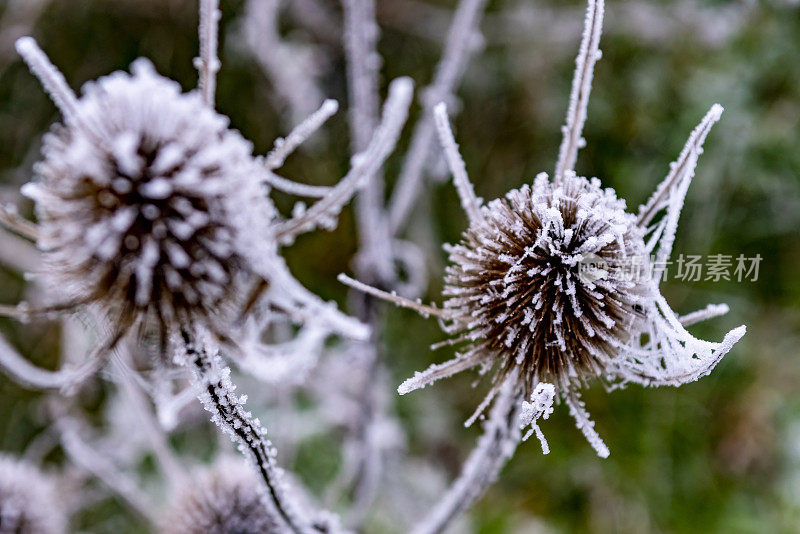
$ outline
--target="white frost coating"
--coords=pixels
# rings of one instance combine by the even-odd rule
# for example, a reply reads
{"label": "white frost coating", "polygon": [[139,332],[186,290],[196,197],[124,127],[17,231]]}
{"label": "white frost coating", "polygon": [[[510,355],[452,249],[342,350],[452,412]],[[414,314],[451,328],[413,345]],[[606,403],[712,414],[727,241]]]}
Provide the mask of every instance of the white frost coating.
{"label": "white frost coating", "polygon": [[75,95],[68,85],[63,75],[50,61],[32,37],[21,37],[16,42],[16,49],[33,73],[40,81],[45,90],[61,112],[67,122],[75,126],[82,125],[77,113],[77,100]]}
{"label": "white frost coating", "polygon": [[563,137],[555,170],[554,180],[557,182],[563,178],[565,173],[574,169],[578,151],[586,142],[582,137],[582,132],[586,117],[595,64],[601,57],[599,47],[604,11],[604,0],[589,0],[587,8],[584,26],[584,31],[578,55],[576,59],[576,69],[574,75],[565,125],[562,129]]}
{"label": "white frost coating", "polygon": [[413,82],[408,78],[398,78],[391,83],[388,96],[384,105],[382,119],[368,147],[362,152],[353,156],[351,169],[347,174],[333,189],[330,194],[313,205],[303,214],[278,225],[275,232],[279,241],[286,243],[293,241],[296,236],[320,226],[331,229],[336,217],[347,202],[380,167],[394,148],[406,119],[413,91]]}
{"label": "white frost coating", "polygon": [[220,68],[220,62],[217,55],[218,41],[218,26],[221,15],[219,8],[219,0],[199,0],[200,4],[199,12],[200,18],[198,29],[200,48],[199,57],[195,59],[195,67],[198,71],[199,75],[198,87],[206,104],[213,107],[214,103],[216,84],[216,75]]}
{"label": "white frost coating", "polygon": [[452,102],[454,97],[453,93],[460,82],[470,58],[480,48],[482,37],[479,28],[487,0],[461,0],[452,18],[447,34],[443,53],[437,65],[433,83],[421,91],[424,110],[423,115],[415,126],[407,153],[389,204],[389,219],[391,232],[397,233],[402,229],[420,192],[423,173],[429,162],[435,133],[432,114],[432,107],[439,102]]}
{"label": "white frost coating", "polygon": [[727,314],[729,311],[729,305],[722,303],[724,304],[709,304],[703,309],[680,316],[678,321],[685,327],[720,316]]}
{"label": "white frost coating", "polygon": [[234,394],[236,388],[230,378],[230,369],[225,366],[206,333],[201,333],[198,340],[194,340],[189,332],[181,332],[181,339],[175,343],[183,349],[176,356],[176,361],[192,369],[195,382],[199,385],[199,397],[205,408],[211,415],[211,420],[238,445],[239,450],[252,462],[264,485],[264,489],[275,506],[281,519],[291,531],[297,534],[305,534],[313,531],[309,519],[309,514],[295,501],[287,490],[284,478],[284,473],[277,465],[275,458],[276,452],[270,441],[266,437],[267,431],[253,415],[243,407],[247,397]]}
{"label": "white frost coating", "polygon": [[520,414],[520,427],[532,426],[522,439],[525,442],[534,432],[541,443],[543,454],[549,454],[549,446],[542,432],[537,423],[539,419],[548,419],[553,412],[553,404],[555,397],[555,388],[553,384],[545,383],[539,383],[532,394],[530,402],[523,401]]}
{"label": "white frost coating", "polygon": [[462,207],[468,216],[471,225],[482,220],[480,209],[480,202],[475,194],[473,186],[468,177],[464,161],[460,154],[450,126],[445,102],[441,102],[434,107],[434,118],[440,142],[452,176],[455,187],[458,192]]}
{"label": "white frost coating", "polygon": [[365,293],[369,294],[387,301],[398,306],[414,310],[424,317],[433,316],[443,318],[447,318],[448,316],[446,311],[433,306],[425,305],[420,302],[410,300],[399,296],[394,293],[388,293],[353,279],[345,274],[339,274],[337,278],[340,282]]}
{"label": "white frost coating", "polygon": [[601,458],[608,458],[610,451],[594,428],[595,423],[591,419],[585,408],[585,405],[577,394],[566,396],[565,401],[569,408],[570,414],[575,421],[578,428],[583,434],[587,440]]}
{"label": "white frost coating", "polygon": [[339,105],[337,101],[332,99],[328,99],[322,104],[320,108],[293,129],[287,137],[282,139],[276,140],[274,148],[266,157],[264,163],[265,167],[270,170],[274,170],[282,166],[288,156],[292,154],[295,150],[313,134],[329,119],[338,111]]}
{"label": "white frost coating", "polygon": [[718,104],[714,104],[699,124],[690,135],[677,160],[670,164],[670,172],[658,186],[646,203],[639,208],[638,225],[647,226],[661,210],[668,206],[677,183],[687,174],[693,174],[697,160],[702,151],[702,147],[708,134],[715,123],[718,122],[724,109]]}

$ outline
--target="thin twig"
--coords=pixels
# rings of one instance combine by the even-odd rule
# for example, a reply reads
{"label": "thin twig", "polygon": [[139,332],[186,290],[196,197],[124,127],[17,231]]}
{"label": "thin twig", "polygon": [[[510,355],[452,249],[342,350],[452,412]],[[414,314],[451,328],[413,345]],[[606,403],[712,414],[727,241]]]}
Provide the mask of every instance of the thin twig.
{"label": "thin twig", "polygon": [[554,181],[559,182],[566,173],[574,170],[578,151],[583,145],[582,131],[587,115],[587,110],[595,65],[601,56],[599,44],[602,28],[604,5],[604,0],[589,0],[587,8],[583,35],[578,55],[576,59],[576,68],[573,80],[566,120],[563,130],[563,137],[555,170]]}
{"label": "thin twig", "polygon": [[199,0],[200,4],[199,10],[200,18],[198,29],[200,49],[199,57],[195,59],[195,67],[198,71],[199,75],[198,87],[205,103],[212,107],[214,106],[216,83],[216,75],[220,68],[220,62],[217,55],[218,41],[218,26],[221,15],[219,8],[219,0]]}
{"label": "thin twig", "polygon": [[483,219],[480,210],[480,202],[475,194],[473,186],[469,179],[463,159],[460,154],[450,126],[447,114],[446,104],[441,102],[434,109],[434,116],[439,137],[445,157],[452,175],[454,184],[459,195],[462,207],[465,211],[471,225]]}

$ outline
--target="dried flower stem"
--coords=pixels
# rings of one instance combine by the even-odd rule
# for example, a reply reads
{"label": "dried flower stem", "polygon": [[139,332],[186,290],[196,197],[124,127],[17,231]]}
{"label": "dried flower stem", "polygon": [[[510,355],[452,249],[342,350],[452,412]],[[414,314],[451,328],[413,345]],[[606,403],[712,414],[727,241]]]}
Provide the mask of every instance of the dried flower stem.
{"label": "dried flower stem", "polygon": [[267,495],[290,531],[299,534],[313,532],[312,526],[301,513],[299,505],[291,500],[281,480],[282,474],[275,461],[275,451],[270,442],[265,438],[266,430],[243,406],[244,399],[235,396],[229,377],[229,369],[220,366],[205,348],[198,345],[194,337],[184,328],[181,335],[185,350],[186,364],[192,368],[197,382],[202,385],[201,400],[206,408],[212,415],[212,421],[227,433],[239,446],[240,451],[252,461],[265,487]]}
{"label": "dried flower stem", "polygon": [[199,10],[200,18],[198,29],[200,48],[199,57],[195,59],[195,66],[199,74],[198,87],[206,104],[213,107],[214,103],[216,84],[216,75],[220,68],[220,62],[217,55],[218,41],[218,26],[221,15],[219,8],[219,0],[199,0],[200,4]]}
{"label": "dried flower stem", "polygon": [[601,55],[599,44],[602,28],[604,9],[604,0],[589,0],[587,8],[583,35],[578,55],[576,59],[576,69],[574,75],[565,125],[562,130],[563,137],[555,170],[554,181],[559,182],[567,172],[574,170],[578,151],[585,143],[582,137],[582,131],[587,115],[587,109],[591,88],[594,68]]}
{"label": "dried flower stem", "polygon": [[484,431],[476,446],[463,465],[462,472],[431,510],[412,530],[412,534],[434,534],[443,532],[458,515],[462,513],[494,483],[501,469],[514,453],[521,436],[519,425],[519,410],[522,400],[513,380],[508,380],[502,386],[484,426]]}

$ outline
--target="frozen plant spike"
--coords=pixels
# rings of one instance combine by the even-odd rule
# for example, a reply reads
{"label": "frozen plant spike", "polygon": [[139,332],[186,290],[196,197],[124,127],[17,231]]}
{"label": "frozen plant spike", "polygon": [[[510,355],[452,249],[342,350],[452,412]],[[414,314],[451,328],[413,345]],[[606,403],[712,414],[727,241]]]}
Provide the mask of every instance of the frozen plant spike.
{"label": "frozen plant spike", "polygon": [[566,404],[569,408],[570,414],[575,421],[578,428],[583,434],[587,440],[601,458],[607,458],[610,452],[607,446],[594,428],[595,424],[591,419],[589,413],[586,411],[584,403],[576,393],[565,397]]}
{"label": "frozen plant spike", "polygon": [[534,432],[540,442],[543,454],[548,454],[550,450],[544,435],[538,425],[538,419],[548,419],[553,412],[553,404],[555,397],[555,388],[552,384],[546,383],[540,383],[536,387],[531,395],[530,402],[523,401],[520,414],[520,428],[528,426],[532,428],[523,436],[522,440],[526,441]]}
{"label": "frozen plant spike", "polygon": [[218,27],[221,14],[219,10],[219,0],[199,0],[199,9],[200,19],[198,29],[200,48],[200,54],[195,60],[195,67],[198,71],[199,75],[198,87],[206,104],[213,107],[216,84],[216,75],[220,68],[220,62],[217,55],[218,43]]}
{"label": "frozen plant spike", "polygon": [[337,101],[332,99],[327,99],[319,109],[293,129],[287,137],[276,141],[273,150],[266,156],[264,164],[267,169],[272,170],[280,168],[288,157],[304,142],[313,134],[329,119],[338,111],[339,105]]}
{"label": "frozen plant spike", "polygon": [[679,320],[682,326],[685,327],[717,317],[727,314],[729,310],[728,304],[709,304],[704,308],[679,317]]}
{"label": "frozen plant spike", "polygon": [[480,209],[480,202],[475,194],[473,186],[469,180],[463,159],[460,154],[449,123],[446,104],[442,102],[436,105],[434,109],[434,118],[440,141],[446,159],[452,175],[454,184],[458,192],[462,207],[468,216],[470,225],[482,220]]}
{"label": "frozen plant spike", "polygon": [[604,0],[589,0],[587,8],[583,35],[578,55],[576,59],[576,68],[573,80],[566,120],[563,130],[563,138],[559,151],[554,178],[557,183],[569,172],[573,172],[578,152],[585,142],[582,137],[583,128],[587,115],[587,111],[595,64],[600,59],[601,55],[599,48],[604,12]]}
{"label": "frozen plant spike", "polygon": [[338,274],[338,281],[353,288],[381,299],[400,307],[411,309],[426,317],[431,316],[447,319],[449,316],[446,310],[443,310],[430,305],[425,305],[418,302],[403,298],[393,293],[388,293],[358,281],[344,274]]}
{"label": "frozen plant spike", "polygon": [[677,160],[670,164],[669,172],[662,182],[658,185],[655,191],[644,205],[640,206],[637,222],[640,226],[647,226],[661,210],[668,206],[673,195],[676,187],[683,177],[689,175],[693,176],[695,168],[705,140],[714,124],[719,121],[724,110],[719,104],[714,104],[699,124],[690,135]]}
{"label": "frozen plant spike", "polygon": [[66,122],[76,128],[83,128],[85,132],[97,136],[94,126],[77,113],[78,101],[74,93],[68,85],[62,73],[52,64],[47,56],[41,49],[33,38],[25,36],[18,39],[15,44],[17,51],[28,66],[30,70],[38,79],[53,102],[62,114]]}

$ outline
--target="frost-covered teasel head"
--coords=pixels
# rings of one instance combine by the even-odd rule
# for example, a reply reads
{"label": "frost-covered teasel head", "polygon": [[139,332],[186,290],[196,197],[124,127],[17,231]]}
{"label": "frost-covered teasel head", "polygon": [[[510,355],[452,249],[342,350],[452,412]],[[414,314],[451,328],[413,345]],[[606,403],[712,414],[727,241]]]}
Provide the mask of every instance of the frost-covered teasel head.
{"label": "frost-covered teasel head", "polygon": [[87,84],[70,117],[44,138],[43,159],[35,168],[39,179],[24,191],[35,200],[40,226],[40,246],[46,253],[45,278],[67,303],[96,303],[125,325],[146,313],[167,322],[179,318],[204,318],[232,301],[243,264],[234,242],[237,230],[231,221],[230,191],[252,190],[253,161],[250,144],[228,127],[228,120],[203,103],[198,93],[182,94],[177,83],[158,75],[148,61],[140,59],[133,64],[131,74],[118,72]]}
{"label": "frost-covered teasel head", "polygon": [[160,530],[163,534],[257,534],[280,532],[283,528],[283,524],[277,515],[273,515],[253,469],[244,462],[227,459],[219,461],[207,471],[198,474],[172,498],[162,522]]}
{"label": "frost-covered teasel head", "polygon": [[63,504],[60,499],[53,480],[46,476],[33,466],[5,455],[0,455],[0,532],[23,534],[62,534],[67,532],[67,520]]}
{"label": "frost-covered teasel head", "polygon": [[542,404],[542,391],[565,401],[580,430],[601,457],[610,453],[595,430],[579,394],[579,387],[592,376],[617,387],[633,382],[648,386],[684,384],[706,375],[745,333],[744,325],[731,331],[718,343],[696,339],[684,326],[727,312],[727,305],[715,306],[681,317],[670,308],[658,287],[673,246],[680,211],[706,137],[723,110],[715,104],[690,136],[678,159],[670,167],[670,172],[638,214],[627,213],[625,204],[612,189],[603,189],[597,179],[578,176],[574,171],[578,150],[586,143],[582,136],[595,62],[600,58],[599,44],[604,6],[603,0],[589,0],[585,23],[558,160],[552,179],[542,172],[532,183],[484,205],[474,192],[449,125],[444,103],[437,106],[434,112],[441,143],[469,224],[459,244],[448,247],[451,264],[446,271],[443,310],[382,292],[343,276],[339,279],[355,287],[427,315],[436,315],[453,338],[443,344],[460,346],[455,359],[428,368],[402,383],[398,389],[402,395],[473,367],[493,374],[493,386],[467,424],[483,412],[504,383],[513,382],[520,394],[532,399],[528,405]]}
{"label": "frost-covered teasel head", "polygon": [[521,371],[526,391],[530,394],[538,382],[551,382],[564,392],[587,377],[601,375],[621,346],[627,342],[649,287],[644,278],[630,271],[635,260],[645,255],[644,231],[636,225],[636,216],[625,212],[625,203],[617,198],[613,190],[600,188],[599,181],[570,175],[556,185],[540,174],[531,187],[525,186],[489,203],[465,233],[461,243],[449,248],[450,265],[445,276],[444,307],[455,326],[455,333],[474,343],[461,357],[489,367],[498,367],[502,373]]}

